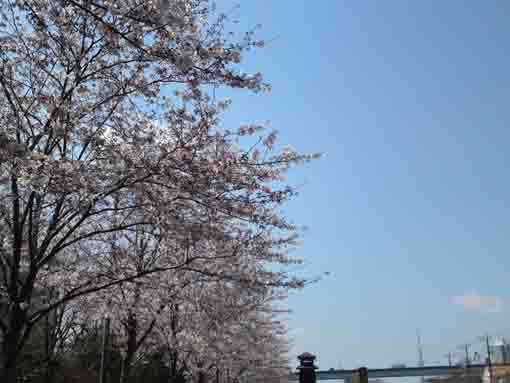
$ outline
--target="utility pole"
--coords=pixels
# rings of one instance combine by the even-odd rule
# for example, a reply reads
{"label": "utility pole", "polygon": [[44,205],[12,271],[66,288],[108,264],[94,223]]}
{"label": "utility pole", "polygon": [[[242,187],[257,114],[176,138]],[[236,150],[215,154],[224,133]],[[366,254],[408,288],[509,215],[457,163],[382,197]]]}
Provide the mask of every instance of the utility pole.
{"label": "utility pole", "polygon": [[461,350],[462,348],[465,353],[465,364],[467,368],[470,364],[469,351],[470,344],[466,343],[467,344],[460,345],[459,347]]}
{"label": "utility pole", "polygon": [[487,362],[489,374],[489,382],[492,383],[493,379],[493,375],[491,357],[489,340],[489,336],[487,335],[486,334],[486,338],[487,356]]}
{"label": "utility pole", "polygon": [[107,362],[108,346],[109,342],[110,320],[109,316],[104,318],[103,335],[102,339],[101,358],[99,382],[100,383],[106,383],[106,372],[107,368],[106,366]]}
{"label": "utility pole", "polygon": [[[420,334],[418,329],[417,331],[417,337],[418,357],[418,366],[420,367],[424,367],[423,349],[422,347]],[[425,381],[425,380],[424,376],[421,376],[421,383],[424,383]]]}
{"label": "utility pole", "polygon": [[470,363],[469,354],[469,348],[470,344],[467,344],[467,343],[463,345],[465,353],[465,359],[466,357],[465,364],[465,373],[464,382],[469,382],[469,367]]}
{"label": "utility pole", "polygon": [[452,367],[452,353],[450,352],[448,353],[444,356],[448,358],[448,366],[451,367]]}

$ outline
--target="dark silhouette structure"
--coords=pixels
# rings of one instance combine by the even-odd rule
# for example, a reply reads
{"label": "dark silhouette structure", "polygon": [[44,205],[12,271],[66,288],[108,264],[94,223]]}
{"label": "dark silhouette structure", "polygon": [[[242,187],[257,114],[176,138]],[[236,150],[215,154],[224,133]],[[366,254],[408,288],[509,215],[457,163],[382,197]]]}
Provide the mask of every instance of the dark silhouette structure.
{"label": "dark silhouette structure", "polygon": [[299,383],[316,383],[316,375],[315,370],[318,368],[314,364],[314,360],[317,358],[313,354],[306,352],[298,356],[300,363],[297,369],[299,370]]}

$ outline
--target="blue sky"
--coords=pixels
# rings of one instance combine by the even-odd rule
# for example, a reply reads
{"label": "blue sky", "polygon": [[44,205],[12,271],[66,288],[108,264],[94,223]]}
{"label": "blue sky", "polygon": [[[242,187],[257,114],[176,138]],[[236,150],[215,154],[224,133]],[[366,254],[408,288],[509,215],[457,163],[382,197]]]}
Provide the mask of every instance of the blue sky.
{"label": "blue sky", "polygon": [[510,247],[510,105],[510,4],[505,1],[422,1],[259,0],[242,2],[235,14],[243,27],[262,23],[261,37],[275,40],[266,48],[246,58],[245,70],[261,70],[275,88],[270,95],[235,93],[233,109],[226,117],[226,123],[236,125],[243,122],[269,120],[281,133],[281,140],[305,152],[326,152],[325,158],[291,173],[292,181],[306,184],[300,197],[286,208],[293,221],[311,227],[298,254],[307,257],[306,273],[314,275],[329,271],[331,276],[291,297],[289,304],[294,311],[290,323],[295,340],[294,355],[307,350],[317,355],[319,367],[384,367],[396,363],[417,364],[416,328],[422,332],[425,363],[446,362],[445,354],[487,332],[506,335],[510,339],[510,258],[508,254]]}

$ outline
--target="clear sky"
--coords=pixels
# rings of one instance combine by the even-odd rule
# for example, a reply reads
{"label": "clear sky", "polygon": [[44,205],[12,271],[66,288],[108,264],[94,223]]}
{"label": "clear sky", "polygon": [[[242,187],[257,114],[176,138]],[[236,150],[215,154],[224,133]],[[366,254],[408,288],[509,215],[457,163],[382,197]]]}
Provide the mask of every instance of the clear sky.
{"label": "clear sky", "polygon": [[292,173],[293,182],[306,183],[301,196],[286,209],[295,222],[311,227],[298,254],[307,257],[306,273],[312,276],[329,270],[331,276],[291,297],[289,304],[294,311],[290,323],[295,340],[294,355],[306,351],[317,354],[319,367],[385,367],[395,363],[417,364],[416,329],[421,329],[425,363],[446,362],[445,354],[487,332],[510,336],[510,179],[510,4],[506,1],[429,1],[253,0],[241,2],[241,9],[235,12],[244,28],[261,22],[261,38],[277,38],[266,48],[248,57],[247,70],[261,70],[275,88],[270,95],[235,94],[233,111],[226,116],[229,124],[269,119],[281,133],[281,140],[305,152],[326,152],[325,158]]}

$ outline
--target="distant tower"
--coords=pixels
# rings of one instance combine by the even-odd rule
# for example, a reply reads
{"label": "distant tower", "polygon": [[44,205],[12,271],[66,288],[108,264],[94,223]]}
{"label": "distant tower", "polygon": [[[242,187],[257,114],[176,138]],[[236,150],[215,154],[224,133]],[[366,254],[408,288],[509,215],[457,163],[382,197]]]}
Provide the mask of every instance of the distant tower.
{"label": "distant tower", "polygon": [[[417,338],[418,358],[418,367],[424,367],[425,363],[424,362],[423,354],[423,350],[421,342],[421,337],[418,329],[417,332]],[[424,383],[425,381],[425,379],[423,375],[421,378],[421,382]]]}

